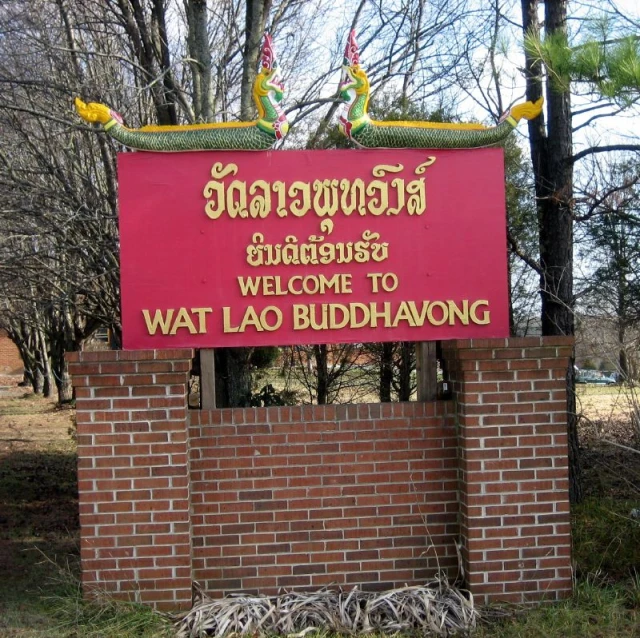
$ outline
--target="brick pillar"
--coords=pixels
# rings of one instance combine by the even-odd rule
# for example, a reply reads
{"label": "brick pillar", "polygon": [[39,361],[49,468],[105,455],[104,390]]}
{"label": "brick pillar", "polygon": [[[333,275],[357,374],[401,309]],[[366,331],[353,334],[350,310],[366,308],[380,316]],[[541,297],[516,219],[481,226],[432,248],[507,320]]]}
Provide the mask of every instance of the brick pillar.
{"label": "brick pillar", "polygon": [[117,597],[134,599],[162,608],[189,607],[191,600],[191,555],[190,510],[187,422],[187,395],[189,371],[193,354],[191,350],[165,350],[161,351],[117,351],[72,353],[67,355],[77,398],[78,469],[82,578],[86,594],[94,588],[104,589]]}
{"label": "brick pillar", "polygon": [[570,556],[571,543],[568,486],[568,458],[566,420],[566,371],[573,341],[567,337],[539,337],[445,342],[442,355],[450,376],[458,423],[460,521],[463,560],[468,586],[479,601],[500,601],[525,602],[560,598],[570,594],[572,587]]}

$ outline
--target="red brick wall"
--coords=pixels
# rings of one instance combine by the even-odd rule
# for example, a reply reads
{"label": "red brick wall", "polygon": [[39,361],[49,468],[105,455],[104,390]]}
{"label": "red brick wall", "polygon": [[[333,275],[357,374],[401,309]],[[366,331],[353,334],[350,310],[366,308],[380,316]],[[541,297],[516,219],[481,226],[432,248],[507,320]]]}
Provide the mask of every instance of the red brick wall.
{"label": "red brick wall", "polygon": [[571,545],[568,485],[565,377],[573,340],[565,336],[448,342],[442,345],[452,384],[460,438],[460,494],[461,538],[467,581],[476,597],[519,602],[558,598],[569,594],[572,586],[570,562]]}
{"label": "red brick wall", "polygon": [[23,370],[23,363],[16,346],[4,330],[0,330],[0,374],[22,374]]}
{"label": "red brick wall", "polygon": [[457,456],[455,430],[450,402],[327,406],[221,410],[191,413],[191,461],[194,562],[194,577],[214,596],[240,590],[275,593],[279,587],[311,589],[333,584],[379,589],[422,582],[442,568],[455,577],[457,525]]}
{"label": "red brick wall", "polygon": [[191,535],[189,509],[187,413],[187,384],[193,353],[189,349],[133,352],[114,351],[74,353],[67,355],[77,398],[78,479],[81,538],[82,579],[87,591],[102,587],[115,595],[169,608],[188,607],[191,600]]}
{"label": "red brick wall", "polygon": [[524,602],[563,597],[571,591],[570,546],[565,409],[565,374],[572,343],[567,337],[447,342],[442,352],[453,390],[452,402],[187,411],[187,389],[192,350],[74,353],[68,357],[77,397],[81,555],[84,585],[169,608],[189,606],[191,581],[196,578],[212,596],[242,590],[273,592],[281,587],[311,589],[334,583],[371,589],[420,582],[442,569],[455,574],[455,540],[459,539],[467,582],[478,601],[507,600]]}

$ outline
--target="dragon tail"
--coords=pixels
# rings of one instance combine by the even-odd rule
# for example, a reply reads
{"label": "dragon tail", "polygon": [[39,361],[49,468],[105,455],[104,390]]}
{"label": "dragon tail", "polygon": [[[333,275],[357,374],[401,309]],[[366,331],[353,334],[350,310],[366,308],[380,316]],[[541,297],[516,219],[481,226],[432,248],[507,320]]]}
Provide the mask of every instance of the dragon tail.
{"label": "dragon tail", "polygon": [[510,116],[514,118],[518,122],[523,118],[527,120],[531,120],[541,114],[544,100],[545,98],[541,97],[535,102],[529,101],[513,106],[510,112]]}
{"label": "dragon tail", "polygon": [[107,106],[103,104],[94,102],[86,103],[82,101],[79,97],[76,97],[74,103],[77,112],[82,119],[89,123],[99,123],[105,125],[111,121],[120,119],[118,115]]}

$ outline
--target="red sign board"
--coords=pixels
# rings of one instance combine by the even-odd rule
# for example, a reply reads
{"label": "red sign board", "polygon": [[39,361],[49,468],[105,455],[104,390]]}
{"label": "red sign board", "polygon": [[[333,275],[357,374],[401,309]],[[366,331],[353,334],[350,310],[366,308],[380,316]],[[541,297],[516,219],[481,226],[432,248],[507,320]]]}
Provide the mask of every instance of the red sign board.
{"label": "red sign board", "polygon": [[508,315],[503,158],[500,148],[464,150],[380,150],[162,153],[123,153],[119,158],[122,313],[125,349],[238,346],[499,337],[508,336]]}

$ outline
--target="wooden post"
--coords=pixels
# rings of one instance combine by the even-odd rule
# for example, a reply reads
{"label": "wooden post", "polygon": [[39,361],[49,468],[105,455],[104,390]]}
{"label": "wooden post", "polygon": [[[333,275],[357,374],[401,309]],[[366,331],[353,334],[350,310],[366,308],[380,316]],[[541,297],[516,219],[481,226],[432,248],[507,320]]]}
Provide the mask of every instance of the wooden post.
{"label": "wooden post", "polygon": [[201,409],[206,410],[216,409],[215,374],[215,368],[214,349],[200,349],[200,383]]}
{"label": "wooden post", "polygon": [[417,401],[434,401],[437,397],[437,371],[436,342],[417,342],[416,347],[417,396]]}

